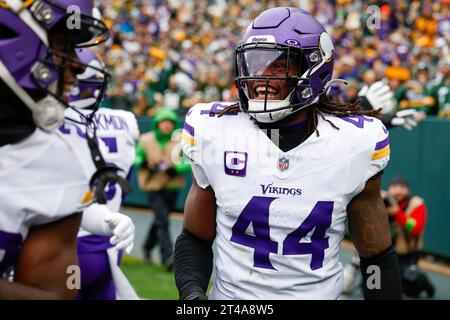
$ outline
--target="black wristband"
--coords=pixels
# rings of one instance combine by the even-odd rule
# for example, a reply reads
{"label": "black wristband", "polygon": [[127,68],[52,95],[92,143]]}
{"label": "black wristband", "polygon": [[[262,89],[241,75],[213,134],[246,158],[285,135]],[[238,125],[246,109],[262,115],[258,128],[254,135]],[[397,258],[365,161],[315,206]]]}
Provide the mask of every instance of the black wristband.
{"label": "black wristband", "polygon": [[400,267],[398,257],[392,245],[383,252],[373,257],[365,258],[361,258],[361,270],[363,281],[363,288],[364,298],[367,300],[398,300],[402,299],[401,278]]}
{"label": "black wristband", "polygon": [[180,300],[202,300],[207,299],[206,294],[213,267],[213,261],[212,242],[200,239],[188,231],[184,229],[175,243],[174,259],[174,272],[176,284],[180,295]]}

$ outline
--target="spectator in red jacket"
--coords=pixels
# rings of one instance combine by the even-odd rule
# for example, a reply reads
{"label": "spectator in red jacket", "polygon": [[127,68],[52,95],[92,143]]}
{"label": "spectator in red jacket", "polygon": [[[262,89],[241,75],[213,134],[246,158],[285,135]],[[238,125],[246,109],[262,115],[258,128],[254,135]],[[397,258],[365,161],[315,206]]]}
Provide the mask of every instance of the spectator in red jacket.
{"label": "spectator in red jacket", "polygon": [[426,291],[430,299],[434,294],[434,289],[425,274],[421,273],[418,267],[418,262],[422,248],[422,239],[427,217],[427,209],[424,200],[420,197],[415,195],[411,195],[408,181],[404,177],[396,176],[392,180],[385,196],[386,209],[391,222],[391,229],[393,233],[393,242],[401,264],[402,270],[402,280],[403,292],[410,297],[417,298],[422,291]]}
{"label": "spectator in red jacket", "polygon": [[396,176],[392,180],[388,190],[388,193],[395,199],[387,209],[388,214],[392,217],[394,217],[397,224],[405,235],[405,241],[409,242],[403,244],[406,248],[400,250],[402,254],[408,253],[412,250],[416,250],[421,249],[421,237],[425,226],[427,213],[426,206],[424,200],[418,196],[411,196],[409,184],[405,178],[400,176]]}

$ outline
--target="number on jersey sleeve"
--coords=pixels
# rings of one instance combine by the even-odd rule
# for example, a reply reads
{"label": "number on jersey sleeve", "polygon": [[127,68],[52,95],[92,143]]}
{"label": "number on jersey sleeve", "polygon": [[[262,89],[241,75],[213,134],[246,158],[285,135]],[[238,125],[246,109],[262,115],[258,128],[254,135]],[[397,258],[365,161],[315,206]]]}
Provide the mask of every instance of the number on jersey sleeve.
{"label": "number on jersey sleeve", "polygon": [[354,115],[356,116],[352,116],[342,117],[341,119],[354,125],[358,128],[364,129],[364,123],[367,122],[372,122],[374,121],[373,118],[369,118],[364,116],[365,115]]}
{"label": "number on jersey sleeve", "polygon": [[[222,113],[228,106],[220,103],[221,102],[216,102],[215,104],[214,102],[210,110],[201,110],[200,114],[203,115],[209,115],[209,117],[215,117]],[[238,112],[236,111],[232,111],[234,112],[229,112],[225,114],[227,115],[238,115]]]}

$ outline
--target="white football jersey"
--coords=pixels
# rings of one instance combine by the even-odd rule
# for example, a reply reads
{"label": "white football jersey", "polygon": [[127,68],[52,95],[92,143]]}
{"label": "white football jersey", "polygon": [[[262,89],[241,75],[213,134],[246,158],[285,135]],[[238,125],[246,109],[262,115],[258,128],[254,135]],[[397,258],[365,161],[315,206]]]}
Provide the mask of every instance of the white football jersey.
{"label": "white football jersey", "polygon": [[[135,158],[135,144],[139,137],[139,131],[136,118],[133,113],[127,111],[104,108],[100,108],[96,113],[94,118],[97,128],[97,136],[99,143],[99,147],[104,159],[107,163],[112,163],[123,170],[121,173],[125,179],[134,164]],[[59,131],[72,141],[84,158],[89,160],[87,166],[91,175],[96,171],[85,136],[85,127],[67,119]],[[107,206],[114,212],[118,212],[122,202],[122,190],[114,184],[107,185]],[[66,109],[66,118],[81,121],[81,115],[77,112],[71,109]],[[84,236],[90,233],[80,229],[79,236]],[[86,115],[93,111],[87,110],[78,110]]]}
{"label": "white football jersey", "polygon": [[340,243],[344,235],[347,216],[346,208],[351,199],[363,190],[367,180],[379,172],[387,165],[389,158],[388,131],[378,119],[362,116],[340,118],[329,115],[324,117],[335,124],[339,131],[319,116],[318,123],[319,137],[315,132],[301,144],[288,152],[283,152],[255,123],[248,114],[238,112],[217,117],[217,113],[230,103],[197,104],[188,112],[182,135],[184,153],[194,162],[193,171],[196,180],[203,189],[210,185],[214,191],[217,205],[216,220],[216,240],[217,251],[215,262],[216,276],[210,299],[336,299],[340,296],[343,285],[343,270],[340,261]]}
{"label": "white football jersey", "polygon": [[20,249],[21,244],[27,236],[31,227],[47,224],[78,212],[82,212],[82,203],[89,191],[88,179],[79,160],[65,140],[55,132],[49,133],[37,129],[32,135],[21,142],[0,147],[0,278],[6,275],[13,266]]}

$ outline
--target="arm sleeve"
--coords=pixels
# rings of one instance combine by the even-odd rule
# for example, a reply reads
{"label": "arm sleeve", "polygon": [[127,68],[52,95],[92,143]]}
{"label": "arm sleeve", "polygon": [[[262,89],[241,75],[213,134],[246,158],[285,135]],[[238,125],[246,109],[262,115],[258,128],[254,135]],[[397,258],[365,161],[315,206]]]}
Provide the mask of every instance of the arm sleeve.
{"label": "arm sleeve", "polygon": [[400,267],[398,257],[392,245],[383,252],[375,256],[367,258],[361,258],[361,272],[363,280],[363,291],[365,300],[402,300],[401,278]]}
{"label": "arm sleeve", "polygon": [[213,264],[212,242],[201,240],[188,231],[184,229],[176,241],[174,255],[174,272],[176,284],[180,295],[180,300],[206,298],[206,293],[211,275]]}

